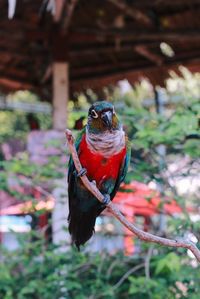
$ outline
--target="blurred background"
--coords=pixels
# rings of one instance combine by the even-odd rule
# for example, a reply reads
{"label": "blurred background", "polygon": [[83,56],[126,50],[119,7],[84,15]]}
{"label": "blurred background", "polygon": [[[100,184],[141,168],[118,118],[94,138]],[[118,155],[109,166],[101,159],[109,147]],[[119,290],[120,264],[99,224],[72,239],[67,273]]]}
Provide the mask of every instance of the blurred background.
{"label": "blurred background", "polygon": [[106,211],[97,219],[95,236],[79,251],[71,246],[67,225],[68,206],[67,181],[67,171],[69,156],[64,133],[66,128],[72,129],[75,137],[86,123],[88,109],[92,103],[103,99],[112,102],[131,142],[132,155],[129,171],[114,201],[127,219],[146,231],[169,238],[183,237],[192,240],[199,248],[200,226],[200,207],[199,203],[200,169],[199,159],[200,143],[200,0],[168,0],[107,0],[103,1],[67,0],[9,0],[0,2],[0,262],[0,299],[66,299],[127,298],[172,299],[179,298],[200,299],[200,272],[197,262],[192,254],[182,249],[173,249],[142,242],[136,238]]}

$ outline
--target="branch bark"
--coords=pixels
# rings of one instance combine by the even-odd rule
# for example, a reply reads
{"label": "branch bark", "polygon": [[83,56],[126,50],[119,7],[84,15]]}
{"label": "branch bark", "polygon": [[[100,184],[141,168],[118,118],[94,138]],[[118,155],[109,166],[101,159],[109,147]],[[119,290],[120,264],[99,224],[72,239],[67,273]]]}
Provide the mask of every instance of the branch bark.
{"label": "branch bark", "polygon": [[[110,201],[107,206],[107,209],[127,228],[141,240],[147,242],[156,243],[165,246],[189,249],[200,263],[200,251],[197,247],[192,241],[185,239],[177,238],[179,239],[171,239],[160,237],[144,231],[138,228],[133,224],[128,221],[122,214],[116,206]],[[71,155],[77,172],[80,172],[82,168],[74,143],[74,139],[71,131],[67,129],[66,132],[66,137]],[[84,175],[80,178],[87,189],[103,204],[104,197],[93,182],[90,182],[86,175]]]}

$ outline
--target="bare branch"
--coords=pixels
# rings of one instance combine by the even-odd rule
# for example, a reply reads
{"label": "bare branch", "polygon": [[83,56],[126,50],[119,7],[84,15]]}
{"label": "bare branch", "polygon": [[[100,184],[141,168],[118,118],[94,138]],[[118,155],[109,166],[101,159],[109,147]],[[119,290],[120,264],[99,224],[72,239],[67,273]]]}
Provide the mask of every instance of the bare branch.
{"label": "bare branch", "polygon": [[129,276],[138,270],[144,267],[144,263],[137,265],[132,268],[123,275],[120,279],[113,287],[115,289],[117,289]]}
{"label": "bare branch", "polygon": [[[156,243],[165,246],[181,248],[185,248],[191,251],[198,261],[200,262],[200,251],[197,247],[192,241],[184,239],[176,239],[176,240],[160,237],[144,231],[138,228],[133,224],[128,221],[122,214],[116,206],[110,201],[107,206],[109,210],[121,223],[133,233],[141,240],[147,242]],[[76,170],[80,172],[82,168],[74,143],[74,139],[71,131],[67,129],[66,132],[66,136],[69,147]],[[84,175],[80,178],[87,189],[103,204],[104,197],[98,189],[95,184],[89,181],[86,175]]]}

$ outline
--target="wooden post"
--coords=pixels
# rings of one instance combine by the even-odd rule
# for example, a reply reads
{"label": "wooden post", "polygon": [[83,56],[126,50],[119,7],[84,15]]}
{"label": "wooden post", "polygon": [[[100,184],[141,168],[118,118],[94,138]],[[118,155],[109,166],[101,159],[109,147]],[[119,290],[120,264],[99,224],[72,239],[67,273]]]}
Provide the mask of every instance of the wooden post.
{"label": "wooden post", "polygon": [[[54,60],[52,69],[53,73],[53,129],[58,131],[58,130],[63,132],[63,137],[67,124],[67,106],[69,95],[69,79],[68,72],[69,66],[67,62],[67,57],[65,56],[66,50],[60,51],[60,48],[63,49],[64,47],[60,47],[61,43],[59,39],[54,43]],[[67,243],[69,243],[70,237],[66,229],[67,225],[68,207],[67,190],[66,179],[62,180],[55,181],[56,188],[54,188],[53,193],[55,200],[55,204],[54,208],[52,212],[52,235],[53,243],[61,245],[61,250],[66,250]]]}
{"label": "wooden post", "polygon": [[66,179],[61,179],[63,180],[57,180],[55,181],[56,187],[53,191],[53,195],[55,199],[55,204],[54,208],[52,212],[52,239],[54,244],[61,245],[60,249],[65,251],[70,243],[71,238],[70,237],[69,233],[67,231],[68,223],[67,219],[69,210],[68,209],[68,199],[67,188]]}
{"label": "wooden post", "polygon": [[69,88],[68,63],[66,62],[54,62],[53,65],[53,129],[58,130],[65,130],[67,126],[67,106],[69,95]]}

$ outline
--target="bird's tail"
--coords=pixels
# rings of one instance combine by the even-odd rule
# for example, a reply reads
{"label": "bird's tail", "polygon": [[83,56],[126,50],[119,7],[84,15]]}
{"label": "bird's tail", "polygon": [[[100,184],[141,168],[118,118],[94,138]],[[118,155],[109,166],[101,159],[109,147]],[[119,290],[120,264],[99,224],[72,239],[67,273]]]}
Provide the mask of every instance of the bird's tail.
{"label": "bird's tail", "polygon": [[85,244],[89,239],[90,239],[94,232],[95,223],[97,215],[97,213],[96,209],[93,209],[86,212],[83,212],[76,208],[77,209],[71,209],[68,217],[69,225],[69,231],[71,235],[72,239],[72,243],[76,245],[79,250],[81,245]]}

